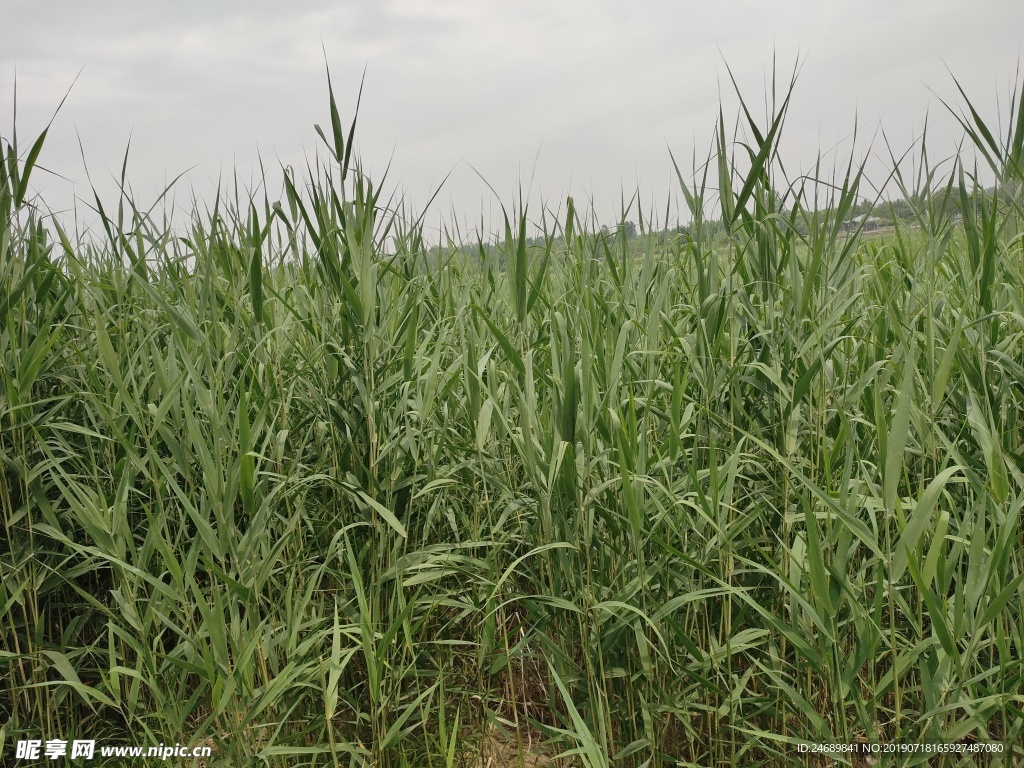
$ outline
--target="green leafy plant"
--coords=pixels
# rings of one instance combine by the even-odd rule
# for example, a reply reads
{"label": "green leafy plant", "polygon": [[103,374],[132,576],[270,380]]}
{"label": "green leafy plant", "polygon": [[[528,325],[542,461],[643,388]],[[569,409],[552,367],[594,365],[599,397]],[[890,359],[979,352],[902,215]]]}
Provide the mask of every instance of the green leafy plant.
{"label": "green leafy plant", "polygon": [[[328,150],[301,178],[287,168],[281,201],[234,189],[173,232],[123,188],[116,206],[93,200],[101,238],[71,230],[31,194],[46,131],[22,154],[16,136],[0,141],[0,510],[1,749],[39,732],[127,743],[211,740],[216,765],[472,765],[494,740],[530,764],[558,755],[591,766],[794,765],[798,743],[999,740],[1007,766],[1024,760],[1024,570],[1022,566],[1024,314],[1020,153],[1024,105],[1004,141],[971,106],[962,126],[999,178],[991,192],[962,158],[947,177],[930,168],[916,183],[893,171],[912,216],[877,234],[850,223],[855,212],[887,213],[864,202],[862,166],[787,181],[777,150],[794,83],[759,122],[740,98],[739,131],[730,139],[722,111],[707,161],[677,176],[691,219],[683,235],[638,209],[639,233],[606,232],[572,201],[531,221],[522,202],[507,209],[500,239],[427,245],[422,224],[365,175],[355,146],[355,112],[347,133],[329,81],[330,133],[316,127]],[[907,756],[907,764],[966,765],[965,758]]]}

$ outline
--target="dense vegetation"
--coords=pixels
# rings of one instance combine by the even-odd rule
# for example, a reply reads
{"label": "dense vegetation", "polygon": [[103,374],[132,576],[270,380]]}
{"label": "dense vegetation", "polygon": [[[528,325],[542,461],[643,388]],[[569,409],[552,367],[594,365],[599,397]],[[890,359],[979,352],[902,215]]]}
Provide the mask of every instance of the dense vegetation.
{"label": "dense vegetation", "polygon": [[305,180],[288,173],[282,200],[226,196],[195,214],[187,232],[173,232],[130,199],[95,201],[102,237],[68,231],[29,191],[43,137],[27,152],[9,139],[0,176],[0,509],[0,721],[5,760],[17,738],[83,736],[113,743],[214,742],[218,765],[481,765],[547,749],[589,766],[801,764],[798,742],[1001,741],[1024,762],[1024,464],[1021,405],[1024,394],[1024,104],[1004,137],[969,111],[962,124],[996,179],[997,194],[974,194],[983,184],[966,160],[946,176],[897,177],[914,219],[871,241],[845,226],[862,198],[857,166],[830,178],[785,182],[775,151],[789,96],[760,124],[742,107],[745,142],[728,141],[721,121],[709,162],[679,182],[691,214],[685,238],[606,232],[572,206],[545,212],[545,237],[528,244],[528,212],[512,205],[498,243],[430,251],[418,222],[382,200],[355,160],[332,95],[326,155]]}

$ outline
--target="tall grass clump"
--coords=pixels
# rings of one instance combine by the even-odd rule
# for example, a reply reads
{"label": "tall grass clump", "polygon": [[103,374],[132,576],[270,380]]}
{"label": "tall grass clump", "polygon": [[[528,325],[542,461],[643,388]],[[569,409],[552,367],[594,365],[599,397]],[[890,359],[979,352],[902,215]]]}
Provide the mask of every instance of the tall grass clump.
{"label": "tall grass clump", "polygon": [[[875,235],[850,223],[867,187],[860,165],[788,180],[777,153],[793,84],[759,122],[741,99],[740,131],[730,138],[721,114],[709,159],[691,176],[676,168],[689,222],[684,237],[642,227],[604,231],[572,202],[542,215],[539,239],[523,204],[509,205],[498,238],[427,247],[422,221],[381,195],[353,152],[356,123],[343,121],[332,89],[324,152],[302,177],[287,168],[280,200],[236,190],[195,209],[185,229],[171,227],[128,195],[92,202],[99,234],[71,229],[30,191],[45,132],[26,152],[14,135],[0,142],[0,509],[0,745],[6,760],[16,739],[85,737],[112,743],[211,743],[214,765],[482,765],[560,755],[586,767],[822,764],[798,751],[800,743],[1002,743],[1004,765],[1024,762],[1024,464],[1021,411],[1024,388],[1024,104],[1015,100],[1005,133],[989,127],[970,104],[958,115],[984,172],[963,152],[944,173],[923,160],[915,177],[892,173],[914,215]],[[899,755],[900,764],[972,765],[976,755]]]}

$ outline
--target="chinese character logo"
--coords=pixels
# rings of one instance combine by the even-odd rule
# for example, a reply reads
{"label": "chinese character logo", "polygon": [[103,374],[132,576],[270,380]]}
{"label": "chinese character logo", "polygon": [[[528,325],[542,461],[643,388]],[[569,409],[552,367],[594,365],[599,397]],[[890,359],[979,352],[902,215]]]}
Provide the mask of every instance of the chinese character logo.
{"label": "chinese character logo", "polygon": [[75,759],[81,757],[90,760],[93,758],[95,746],[95,740],[76,740],[72,742],[72,746],[70,758]]}
{"label": "chinese character logo", "polygon": [[16,752],[16,759],[34,760],[40,758],[40,749],[42,745],[42,740],[17,741]]}

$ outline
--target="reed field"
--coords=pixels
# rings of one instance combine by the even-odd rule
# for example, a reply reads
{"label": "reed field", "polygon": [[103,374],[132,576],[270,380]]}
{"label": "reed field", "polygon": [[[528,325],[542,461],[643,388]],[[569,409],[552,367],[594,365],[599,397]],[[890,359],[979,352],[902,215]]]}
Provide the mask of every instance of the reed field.
{"label": "reed field", "polygon": [[[0,142],[0,510],[0,764],[9,765],[17,739],[82,736],[113,744],[211,744],[210,766],[714,766],[869,765],[863,754],[805,754],[800,744],[1001,744],[1003,753],[885,754],[873,765],[1024,765],[1024,417],[1024,99],[1014,99],[1006,126],[974,111],[966,94],[951,105],[966,135],[960,158],[935,164],[919,144],[912,174],[893,160],[893,180],[912,216],[898,219],[856,165],[790,177],[777,151],[793,84],[758,118],[741,99],[737,131],[721,116],[707,157],[676,165],[686,231],[667,230],[634,204],[608,232],[571,198],[541,210],[511,199],[495,238],[426,240],[424,225],[360,169],[354,105],[331,91],[320,156],[300,171],[287,170],[280,200],[235,189],[197,203],[186,226],[176,226],[130,195],[89,201],[100,226],[77,230],[32,192],[46,145],[11,134]],[[893,230],[870,236],[849,222],[865,198]]]}

